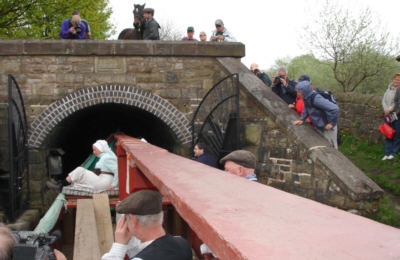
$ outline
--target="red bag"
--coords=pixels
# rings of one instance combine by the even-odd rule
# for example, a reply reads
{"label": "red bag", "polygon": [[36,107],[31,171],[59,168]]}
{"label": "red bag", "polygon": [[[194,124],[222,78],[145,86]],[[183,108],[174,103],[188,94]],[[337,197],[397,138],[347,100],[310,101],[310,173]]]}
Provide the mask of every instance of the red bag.
{"label": "red bag", "polygon": [[385,122],[385,123],[382,124],[378,129],[384,135],[389,139],[393,139],[394,136],[396,132],[389,124]]}

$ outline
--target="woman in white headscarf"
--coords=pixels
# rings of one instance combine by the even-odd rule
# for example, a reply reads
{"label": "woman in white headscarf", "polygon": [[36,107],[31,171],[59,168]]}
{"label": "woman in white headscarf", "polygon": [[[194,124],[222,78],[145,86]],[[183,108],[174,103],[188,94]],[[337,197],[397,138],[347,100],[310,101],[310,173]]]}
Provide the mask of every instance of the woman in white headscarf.
{"label": "woman in white headscarf", "polygon": [[108,189],[112,189],[118,186],[118,169],[117,158],[116,156],[109,147],[107,142],[104,140],[98,140],[92,145],[93,152],[99,159],[95,166],[95,170],[90,171],[82,167],[78,167],[69,174],[66,179],[71,185],[75,186],[88,187],[92,188],[96,191],[102,191]]}

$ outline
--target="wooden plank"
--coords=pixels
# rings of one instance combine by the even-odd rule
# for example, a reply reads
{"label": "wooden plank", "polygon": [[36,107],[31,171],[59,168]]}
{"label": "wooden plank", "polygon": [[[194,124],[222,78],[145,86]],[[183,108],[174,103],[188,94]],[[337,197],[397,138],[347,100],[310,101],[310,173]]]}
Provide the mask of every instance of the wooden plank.
{"label": "wooden plank", "polygon": [[98,194],[93,194],[93,203],[95,215],[97,229],[99,246],[101,255],[105,254],[110,250],[113,242],[114,241],[111,217],[108,194],[104,193]]}
{"label": "wooden plank", "polygon": [[98,237],[97,229],[95,219],[94,207],[93,206],[92,199],[79,199],[77,202],[76,223],[75,230],[74,255],[73,259],[82,260],[97,260],[101,258],[99,245],[97,237]]}
{"label": "wooden plank", "polygon": [[148,144],[148,148],[135,149],[135,144],[125,144],[124,140],[130,141],[132,137],[116,135],[118,142],[132,157],[136,165],[144,174],[174,206],[178,212],[192,229],[220,259],[238,260],[245,259],[356,259],[400,259],[400,230],[338,209],[251,181],[170,153],[158,153],[159,148]]}

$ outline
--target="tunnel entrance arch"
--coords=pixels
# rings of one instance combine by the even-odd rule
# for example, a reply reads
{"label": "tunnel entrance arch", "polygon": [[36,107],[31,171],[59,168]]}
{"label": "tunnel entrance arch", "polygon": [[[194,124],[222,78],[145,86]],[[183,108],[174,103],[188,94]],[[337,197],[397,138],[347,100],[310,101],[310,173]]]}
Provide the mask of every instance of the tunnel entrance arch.
{"label": "tunnel entrance arch", "polygon": [[62,148],[66,154],[63,158],[63,169],[66,173],[81,163],[91,152],[91,145],[98,139],[104,139],[114,133],[122,133],[139,138],[144,138],[150,142],[171,151],[177,151],[178,147],[190,145],[191,135],[189,123],[185,116],[170,103],[166,100],[160,97],[133,87],[123,86],[99,86],[85,89],[81,89],[49,105],[32,124],[28,142],[30,149],[45,149]]}
{"label": "tunnel entrance arch", "polygon": [[170,103],[166,100],[150,93],[130,86],[98,86],[79,90],[49,105],[38,117],[32,124],[28,141],[29,148],[40,148],[44,140],[59,123],[73,114],[84,109],[105,104],[124,105],[132,107],[149,113],[167,125],[174,134],[177,140],[183,145],[189,144],[191,140],[191,135],[189,123],[185,116]]}

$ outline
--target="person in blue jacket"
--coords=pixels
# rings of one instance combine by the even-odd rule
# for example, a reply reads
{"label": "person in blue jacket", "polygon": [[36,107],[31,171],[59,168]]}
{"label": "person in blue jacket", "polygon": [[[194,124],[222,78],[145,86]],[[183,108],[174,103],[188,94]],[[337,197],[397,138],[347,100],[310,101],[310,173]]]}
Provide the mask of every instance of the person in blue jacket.
{"label": "person in blue jacket", "polygon": [[61,26],[60,33],[60,38],[63,39],[84,39],[86,38],[87,22],[82,22],[79,11],[75,10],[72,14],[72,18],[64,20]]}
{"label": "person in blue jacket", "polygon": [[315,126],[318,131],[327,139],[334,148],[338,149],[337,140],[337,126],[339,111],[337,104],[335,104],[326,99],[312,89],[312,84],[308,81],[302,81],[296,85],[296,89],[303,98],[304,102],[304,110],[300,119],[293,122],[293,125],[299,125],[303,124],[307,117],[310,116],[312,122]]}

